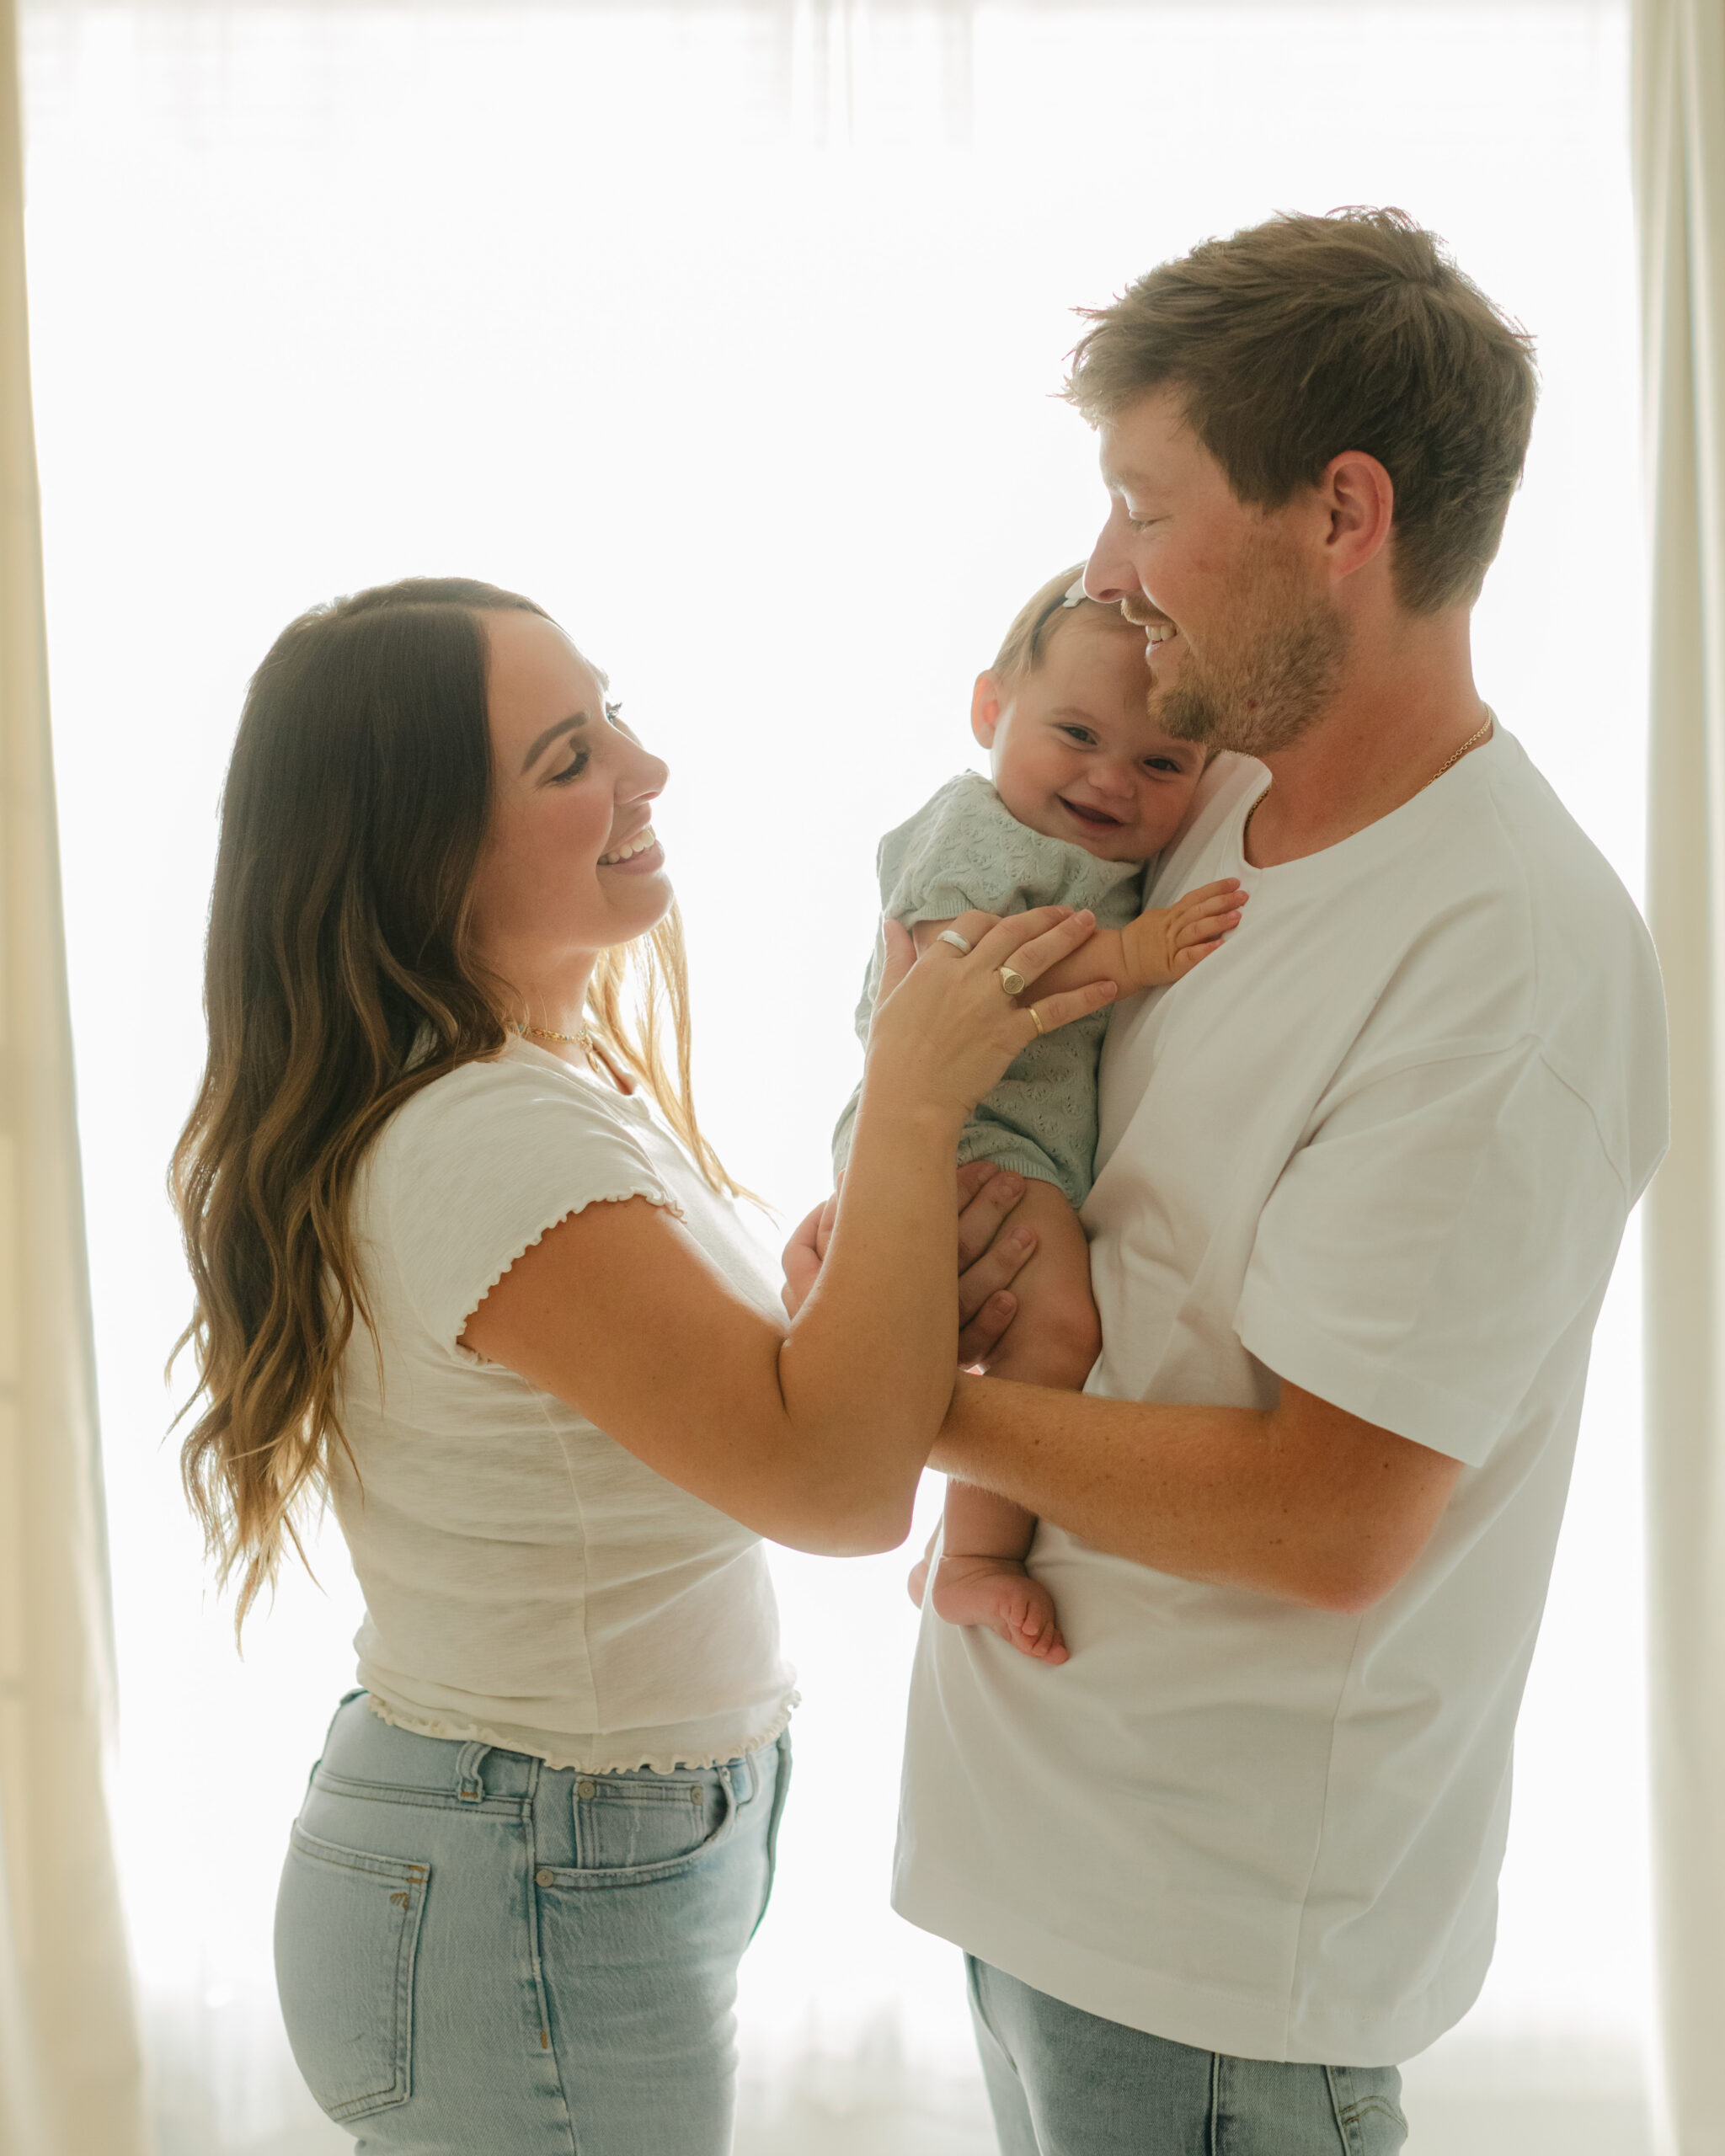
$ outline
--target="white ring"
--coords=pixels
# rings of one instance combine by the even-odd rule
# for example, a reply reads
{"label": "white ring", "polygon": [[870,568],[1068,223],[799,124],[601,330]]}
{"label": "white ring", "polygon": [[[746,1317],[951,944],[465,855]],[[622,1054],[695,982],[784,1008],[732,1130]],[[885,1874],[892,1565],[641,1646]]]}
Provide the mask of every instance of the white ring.
{"label": "white ring", "polygon": [[949,927],[942,931],[936,940],[951,945],[964,955],[969,955],[974,947],[953,929]]}

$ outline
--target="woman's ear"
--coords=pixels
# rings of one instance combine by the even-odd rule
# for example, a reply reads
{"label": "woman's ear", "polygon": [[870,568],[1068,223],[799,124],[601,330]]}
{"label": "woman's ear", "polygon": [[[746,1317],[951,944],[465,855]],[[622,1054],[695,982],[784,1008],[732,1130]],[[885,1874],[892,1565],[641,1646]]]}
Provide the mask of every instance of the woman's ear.
{"label": "woman's ear", "polygon": [[990,670],[978,675],[974,687],[971,720],[973,734],[979,744],[988,750],[992,749],[1002,705],[1001,686],[998,676]]}

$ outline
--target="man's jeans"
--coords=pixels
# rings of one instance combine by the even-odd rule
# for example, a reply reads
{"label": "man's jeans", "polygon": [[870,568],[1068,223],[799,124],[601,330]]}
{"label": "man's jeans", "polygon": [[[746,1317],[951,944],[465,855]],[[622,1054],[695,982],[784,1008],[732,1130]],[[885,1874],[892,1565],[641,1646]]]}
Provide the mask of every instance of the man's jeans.
{"label": "man's jeans", "polygon": [[1394,2156],[1407,2139],[1397,2070],[1257,2062],[1194,2049],[1112,2022],[1052,1999],[988,1964],[967,1956],[972,2014],[1002,2156]]}

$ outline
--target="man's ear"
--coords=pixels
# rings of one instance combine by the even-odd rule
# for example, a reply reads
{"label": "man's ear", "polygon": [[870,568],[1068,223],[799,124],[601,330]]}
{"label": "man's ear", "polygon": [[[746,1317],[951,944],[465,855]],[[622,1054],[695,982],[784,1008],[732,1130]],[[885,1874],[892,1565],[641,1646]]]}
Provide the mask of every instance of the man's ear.
{"label": "man's ear", "polygon": [[1318,485],[1328,525],[1324,542],[1331,574],[1340,578],[1360,569],[1387,548],[1391,536],[1395,504],[1394,483],[1381,462],[1365,451],[1345,451],[1332,460]]}
{"label": "man's ear", "polygon": [[992,670],[986,670],[978,675],[974,687],[971,720],[973,735],[982,747],[991,750],[1003,702],[1000,679]]}

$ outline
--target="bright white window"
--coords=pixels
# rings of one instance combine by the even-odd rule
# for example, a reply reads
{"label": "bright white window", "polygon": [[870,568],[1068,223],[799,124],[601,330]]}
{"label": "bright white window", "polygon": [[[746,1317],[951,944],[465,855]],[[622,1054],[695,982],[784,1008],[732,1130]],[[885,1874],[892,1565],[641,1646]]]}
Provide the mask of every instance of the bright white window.
{"label": "bright white window", "polygon": [[[26,4],[30,268],[63,842],[125,1717],[120,1831],[170,2156],[348,2147],[312,2113],[284,2057],[269,1977],[270,1905],[288,1819],[350,1662],[353,1588],[326,1541],[323,1594],[291,1581],[238,1662],[178,1497],[159,1366],[187,1307],[161,1175],[200,1062],[199,950],[220,778],[247,674],[283,622],[309,601],[409,572],[475,574],[535,595],[612,674],[632,722],[673,766],[662,830],[691,926],[704,1118],[734,1167],[793,1218],[825,1188],[826,1133],[854,1078],[851,1013],[873,926],[874,839],[969,758],[968,689],[1023,596],[1087,547],[1103,508],[1088,435],[1056,396],[1075,318],[1162,257],[1279,208],[1393,201],[1443,232],[1476,280],[1537,332],[1546,386],[1526,483],[1478,619],[1481,686],[1632,887],[1639,886],[1644,699],[1624,0],[1261,0],[1261,4]],[[1409,2074],[1423,2156],[1637,2149],[1647,1984],[1640,1777],[1637,1361],[1630,1260],[1602,1322],[1574,1499],[1524,1720],[1498,1963],[1472,2020]],[[884,1900],[911,1615],[897,1558],[778,1566],[805,1695],[776,1910],[745,1969],[750,2150],[984,2150],[954,1955],[892,1919]]]}

